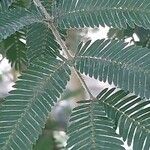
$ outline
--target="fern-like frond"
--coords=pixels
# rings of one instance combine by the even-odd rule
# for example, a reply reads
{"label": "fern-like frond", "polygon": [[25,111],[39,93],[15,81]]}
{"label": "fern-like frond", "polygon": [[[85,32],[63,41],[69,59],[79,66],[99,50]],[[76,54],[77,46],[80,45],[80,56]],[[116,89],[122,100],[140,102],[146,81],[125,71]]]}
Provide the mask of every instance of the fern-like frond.
{"label": "fern-like frond", "polygon": [[0,52],[3,56],[7,58],[11,64],[15,69],[20,71],[25,69],[27,65],[26,52],[26,45],[20,40],[25,38],[25,33],[23,32],[17,32],[15,33],[6,39],[1,42],[0,45],[2,45],[2,51],[3,49],[2,54],[0,50]]}
{"label": "fern-like frond", "polygon": [[42,55],[49,55],[53,57],[55,57],[59,52],[60,46],[58,45],[52,32],[49,27],[45,24],[41,23],[36,23],[32,25],[31,26],[28,31],[27,36],[27,48],[28,46],[27,54],[27,58],[31,61],[36,58],[37,58]]}
{"label": "fern-like frond", "polygon": [[99,26],[99,24],[103,26],[105,26],[105,25],[117,28],[126,28],[128,23],[129,27],[134,27],[135,24],[139,26],[141,26],[145,28],[150,28],[150,10],[149,12],[150,6],[150,1],[146,0],[95,0],[58,0],[58,16],[54,16],[58,21],[59,26],[64,28],[75,27],[77,28],[82,27],[90,27]]}
{"label": "fern-like frond", "polygon": [[2,39],[6,39],[9,36],[17,31],[19,31],[21,29],[25,26],[29,25],[36,22],[41,22],[42,20],[42,16],[36,11],[31,11],[31,12],[25,9],[21,8],[15,8],[13,9],[7,10],[0,12],[0,42]]}
{"label": "fern-like frond", "polygon": [[118,90],[112,89],[108,90],[106,89],[102,91],[98,97],[100,100],[105,106],[105,110],[109,118],[110,118],[115,121],[116,121],[117,126],[119,126],[119,135],[121,135],[122,136],[124,141],[126,141],[126,139],[128,144],[130,147],[132,143],[133,145],[133,150],[149,150],[150,148],[150,101],[143,100],[138,97],[134,95],[128,94],[122,90]]}
{"label": "fern-like frond", "polygon": [[72,114],[71,116],[70,123],[71,123],[68,129],[68,132],[69,138],[67,142],[67,148],[69,148],[72,150],[86,150],[84,149],[93,150],[124,150],[126,149],[122,146],[123,144],[124,143],[120,140],[120,136],[115,132],[114,126],[114,122],[108,118],[107,118],[106,114],[104,110],[104,106],[98,104],[98,101],[92,101],[88,100],[90,101],[83,101],[79,106],[74,109]]}
{"label": "fern-like frond", "polygon": [[45,123],[50,111],[52,106],[54,105],[58,98],[65,88],[71,72],[66,62],[63,62],[51,57],[45,57],[40,59],[35,62],[32,62],[27,71],[20,77],[15,86],[16,90],[10,92],[10,94],[2,104],[0,108],[0,146],[2,150],[9,150],[7,149],[16,150],[29,150],[32,148],[32,144],[37,140],[38,136],[42,131],[42,127],[44,127]]}
{"label": "fern-like frond", "polygon": [[76,64],[76,68],[82,73],[89,74],[90,77],[93,77],[100,80],[101,81],[107,81],[111,84],[113,83],[117,86],[125,90],[127,90],[143,97],[149,98],[150,96],[150,50],[146,48],[143,48],[135,46],[129,46],[121,41],[111,40],[113,41],[107,40],[98,40],[93,43],[89,41],[84,45],[80,44],[78,50],[79,48],[79,51],[76,56],[75,58]]}

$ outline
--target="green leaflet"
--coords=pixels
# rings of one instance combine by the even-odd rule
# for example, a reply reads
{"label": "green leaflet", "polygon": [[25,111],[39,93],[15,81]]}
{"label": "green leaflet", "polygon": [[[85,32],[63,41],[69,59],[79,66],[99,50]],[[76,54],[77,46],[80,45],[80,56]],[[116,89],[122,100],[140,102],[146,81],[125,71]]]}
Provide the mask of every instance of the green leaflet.
{"label": "green leaflet", "polygon": [[52,7],[53,3],[56,3],[54,1],[56,0],[41,0],[42,5],[46,8],[47,12],[51,14],[52,12]]}
{"label": "green leaflet", "polygon": [[149,12],[150,6],[150,1],[148,0],[77,0],[58,0],[58,13],[55,17],[60,27],[64,28],[77,27],[75,28],[91,27],[100,26],[98,25],[104,26],[106,25],[110,27],[121,28],[126,28],[128,23],[129,27],[134,27],[135,24],[139,26],[141,26],[145,28],[150,28],[150,10]]}
{"label": "green leaflet", "polygon": [[4,40],[0,43],[1,47],[0,53],[5,57],[8,59],[11,64],[11,66],[15,68],[15,69],[20,71],[24,70],[27,66],[26,51],[26,46],[23,42],[22,43],[20,39],[25,39],[25,34],[22,30],[21,32],[17,32],[12,35],[6,39]]}
{"label": "green leaflet", "polygon": [[14,0],[13,4],[12,2],[12,7],[16,7],[17,6],[25,8],[30,8],[31,4],[31,1],[33,0]]}
{"label": "green leaflet", "polygon": [[75,60],[75,65],[78,70],[82,73],[86,73],[85,74],[105,82],[108,81],[110,85],[111,84],[114,83],[117,87],[121,88],[124,90],[129,91],[141,96],[142,97],[150,98],[150,58],[150,50],[146,48],[143,48],[135,46],[129,46],[121,41],[111,40],[113,41],[107,40],[98,40],[93,43],[89,41],[83,45],[82,44],[82,43],[79,45],[78,52],[76,55]]}
{"label": "green leaflet", "polygon": [[30,61],[35,60],[33,59],[37,58],[42,55],[44,56],[49,55],[53,57],[56,57],[59,52],[60,46],[58,45],[52,32],[48,27],[46,24],[42,23],[36,23],[32,25],[31,25],[28,30],[27,35],[27,48],[28,46],[27,53],[27,57],[29,60]]}
{"label": "green leaflet", "polygon": [[72,150],[79,150],[77,149],[83,150],[87,149],[92,150],[126,150],[123,146],[122,147],[123,143],[119,138],[121,137],[115,132],[114,128],[114,124],[112,120],[108,118],[107,117],[104,108],[103,104],[99,105],[97,100],[93,101],[88,100],[90,101],[85,101],[83,102],[77,107],[73,110],[70,120],[70,125],[68,129],[68,132],[69,138],[67,142],[67,148],[69,148]]}
{"label": "green leaflet", "polygon": [[11,6],[14,1],[15,0],[1,0],[0,3],[0,11],[7,9]]}
{"label": "green leaflet", "polygon": [[0,41],[1,41],[17,31],[18,31],[24,27],[33,23],[37,22],[41,22],[43,18],[42,17],[37,11],[29,11],[25,9],[21,8],[12,8],[14,9],[7,10],[0,12]]}
{"label": "green leaflet", "polygon": [[29,8],[31,4],[31,0],[0,0],[0,10],[2,10],[2,11],[10,8],[16,6]]}
{"label": "green leaflet", "polygon": [[[149,0],[58,0],[54,1],[50,0],[41,0],[34,5],[33,1],[29,10],[22,8],[18,8],[19,3],[14,4],[12,0],[1,0],[0,7],[0,42],[6,43],[7,54],[12,62],[18,61],[25,62],[24,56],[26,51],[30,65],[27,71],[20,77],[15,86],[16,89],[12,91],[5,101],[1,103],[0,110],[0,149],[5,150],[28,150],[32,149],[32,144],[36,141],[44,126],[49,113],[66,86],[71,74],[70,68],[75,66],[80,72],[105,82],[113,83],[123,90],[109,89],[105,89],[98,95],[96,99],[80,102],[80,105],[73,110],[70,121],[70,125],[68,129],[69,138],[67,144],[67,148],[74,150],[83,150],[87,149],[94,150],[124,150],[123,141],[127,141],[128,146],[133,145],[133,150],[146,150],[150,149],[150,101],[143,100],[137,96],[145,97],[146,99],[150,99],[150,49],[132,46],[129,46],[121,41],[111,40],[98,40],[93,43],[89,41],[84,44],[81,43],[78,47],[78,51],[74,58],[67,60],[59,52],[60,48],[51,30],[47,27],[47,23],[53,23],[64,39],[64,34],[68,28],[98,27],[99,25],[112,27],[121,29],[122,28],[139,26],[150,30],[150,4]],[[27,51],[23,48],[23,53],[19,53],[21,57],[16,56],[21,48],[20,38],[16,33],[26,26],[29,26],[27,37]],[[52,19],[46,20],[50,17],[43,18],[45,9],[49,14]],[[119,134],[115,133],[117,128],[119,128]],[[29,2],[22,0],[15,0],[22,2]],[[125,90],[135,94],[128,94]],[[63,61],[57,59],[58,55]],[[63,43],[63,41],[57,37],[61,41],[58,43]],[[40,2],[45,8],[41,7]],[[17,47],[17,51],[13,50]]]}
{"label": "green leaflet", "polygon": [[10,96],[8,96],[2,105],[0,109],[0,146],[2,150],[6,150],[11,149],[18,150],[22,149],[24,150],[28,150],[32,148],[32,144],[36,141],[38,137],[41,133],[52,106],[56,103],[58,98],[65,88],[67,83],[69,79],[70,73],[71,73],[66,62],[62,62],[51,57],[46,57],[38,60],[38,61],[31,63],[27,71],[20,77],[15,86],[16,90],[10,92]]}
{"label": "green leaflet", "polygon": [[102,103],[105,105],[105,110],[108,117],[115,121],[117,125],[119,128],[119,135],[122,136],[124,141],[128,140],[127,141],[127,143],[130,147],[132,143],[133,145],[133,150],[146,150],[150,149],[150,144],[149,140],[150,136],[150,101],[145,101],[134,95],[128,94],[126,93],[122,90],[117,90],[113,89],[109,90],[105,89],[107,90],[102,91],[103,94],[101,94],[97,97],[100,101]]}

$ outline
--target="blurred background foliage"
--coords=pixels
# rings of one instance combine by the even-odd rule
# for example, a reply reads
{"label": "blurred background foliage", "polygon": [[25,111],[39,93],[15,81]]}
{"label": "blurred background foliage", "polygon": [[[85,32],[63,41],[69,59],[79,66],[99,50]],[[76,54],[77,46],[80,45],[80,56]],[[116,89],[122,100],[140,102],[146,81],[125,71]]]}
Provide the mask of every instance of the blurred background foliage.
{"label": "blurred background foliage", "polygon": [[[125,40],[128,38],[132,39],[129,41],[134,43],[133,44],[144,47],[150,48],[150,31],[149,29],[145,29],[141,27],[135,26],[135,28],[132,28],[128,26],[126,29],[118,30],[120,29],[110,28],[110,29],[108,33],[108,38],[113,39]],[[135,36],[137,37],[135,40]],[[138,37],[138,41],[137,39]]]}
{"label": "blurred background foliage", "polygon": [[[73,71],[72,72],[73,76],[60,100],[57,105],[53,109],[50,115],[42,134],[34,145],[33,150],[65,150],[65,146],[67,138],[66,133],[66,129],[71,111],[75,104],[75,99],[81,100],[87,96],[83,88],[82,87],[80,82]],[[18,32],[17,32],[6,39],[0,42],[0,52],[1,56],[0,61],[0,101],[2,102],[5,96],[7,96],[9,91],[13,89],[12,86],[17,79],[17,78],[21,73],[23,71],[27,68],[28,64],[26,56],[26,29],[24,29]],[[141,46],[150,48],[150,30],[147,30],[141,27],[135,26],[135,29],[128,26],[127,29],[119,30],[114,28],[110,28],[107,34],[107,38],[113,39],[117,39],[126,41],[128,39],[129,43]],[[107,32],[105,28],[100,28],[90,29],[86,28],[81,30],[74,29],[66,30],[59,29],[60,33],[68,48],[74,56],[77,46],[81,41],[85,42],[90,39],[95,39],[102,38],[102,32]],[[28,9],[33,6],[31,0],[0,0],[0,11],[11,8],[16,7],[25,7]],[[45,0],[43,3],[47,9],[51,7],[51,0]],[[89,82],[89,86],[91,86],[91,90],[96,91],[96,82]],[[88,82],[88,78],[84,79]],[[90,37],[92,33],[93,38]],[[92,83],[92,87],[91,84]]]}

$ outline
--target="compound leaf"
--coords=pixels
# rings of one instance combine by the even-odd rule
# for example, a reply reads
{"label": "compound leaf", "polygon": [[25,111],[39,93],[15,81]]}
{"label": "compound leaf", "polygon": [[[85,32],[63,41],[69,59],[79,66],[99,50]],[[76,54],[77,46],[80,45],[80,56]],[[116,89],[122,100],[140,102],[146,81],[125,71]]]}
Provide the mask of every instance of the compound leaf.
{"label": "compound leaf", "polygon": [[23,73],[23,74],[19,79],[14,87],[16,90],[11,91],[9,96],[6,99],[1,105],[0,110],[0,146],[2,150],[6,150],[10,149],[17,150],[23,149],[24,150],[28,150],[32,149],[32,144],[35,143],[45,124],[52,107],[57,101],[58,98],[65,88],[70,76],[70,70],[66,62],[63,62],[51,57],[45,57],[39,59],[34,62],[32,62],[27,71]]}
{"label": "compound leaf", "polygon": [[75,61],[75,65],[78,70],[82,73],[86,73],[85,74],[105,82],[108,81],[110,85],[111,84],[114,83],[117,87],[121,88],[124,90],[129,91],[141,96],[142,97],[150,98],[150,50],[147,48],[143,48],[135,46],[127,46],[127,44],[122,42],[123,41],[111,40],[98,40],[93,43],[89,41],[83,45],[81,43],[78,48],[78,53],[76,54]]}

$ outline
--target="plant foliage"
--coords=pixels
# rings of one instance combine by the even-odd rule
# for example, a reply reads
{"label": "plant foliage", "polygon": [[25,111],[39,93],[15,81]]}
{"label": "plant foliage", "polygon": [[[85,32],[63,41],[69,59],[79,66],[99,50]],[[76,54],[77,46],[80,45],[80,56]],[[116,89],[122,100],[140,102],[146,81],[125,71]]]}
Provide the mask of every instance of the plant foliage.
{"label": "plant foliage", "polygon": [[[150,149],[150,91],[150,50],[145,47],[135,46],[130,46],[122,40],[108,40],[104,39],[93,42],[89,41],[79,44],[75,56],[71,55],[65,42],[67,30],[71,28],[78,28],[102,26],[108,26],[116,31],[126,30],[127,36],[133,35],[129,33],[131,28],[150,29],[150,2],[147,0],[57,0],[38,0],[28,1],[28,6],[24,1],[0,0],[0,52],[3,56],[8,58],[16,68],[20,70],[25,64],[26,70],[22,72],[15,84],[14,88],[1,104],[0,109],[0,150],[31,150],[43,129],[47,119],[52,108],[57,102],[66,87],[71,75],[71,69],[74,69],[90,97],[89,100],[80,101],[78,105],[72,112],[68,129],[68,139],[66,148],[74,150],[83,150],[87,149],[94,150],[125,150],[124,141],[135,150],[146,150]],[[93,96],[81,75],[83,73],[101,81],[116,85],[116,88],[102,90],[97,96]]]}
{"label": "plant foliage", "polygon": [[138,1],[132,0],[105,0],[100,1],[96,0],[77,0],[59,0],[59,4],[58,5],[60,13],[59,12],[58,21],[59,26],[64,27],[62,28],[77,27],[75,28],[82,27],[90,27],[99,26],[99,24],[103,26],[108,25],[106,26],[111,26],[117,28],[126,28],[128,23],[129,27],[134,27],[136,23],[136,25],[141,26],[145,28],[149,28],[150,26],[149,21],[149,17],[150,13],[149,10],[150,6],[150,2],[143,0]]}
{"label": "plant foliage", "polygon": [[8,8],[12,5],[13,1],[14,0],[1,0],[0,3],[0,10],[3,10]]}
{"label": "plant foliage", "polygon": [[[41,130],[45,123],[52,106],[53,106],[62,92],[66,85],[68,80],[69,80],[70,70],[65,62],[64,63],[60,61],[50,57],[38,59],[38,62],[33,62],[28,69],[28,71],[24,72],[17,82],[14,87],[18,90],[11,91],[10,94],[2,105],[2,109],[0,111],[1,115],[0,120],[0,126],[1,132],[0,134],[1,148],[6,150],[10,148],[15,149],[31,149],[31,143],[35,143],[38,137],[42,130]],[[63,78],[61,77],[63,74]],[[18,141],[16,144],[16,140]]]}
{"label": "plant foliage", "polygon": [[80,71],[82,73],[89,74],[90,77],[94,76],[95,78],[105,82],[108,81],[110,85],[111,84],[113,83],[117,86],[125,90],[127,90],[143,97],[149,98],[150,96],[150,78],[149,74],[150,66],[149,67],[150,61],[150,50],[146,48],[142,49],[144,48],[133,46],[128,46],[127,48],[127,44],[122,42],[123,41],[109,40],[98,40],[91,44],[91,42],[90,41],[83,45],[79,45],[79,49],[77,54],[75,58],[76,62],[76,66]]}
{"label": "plant foliage", "polygon": [[47,25],[40,23],[36,23],[29,27],[27,35],[27,47],[28,45],[27,53],[27,57],[29,60],[29,61],[36,58],[40,55],[48,55],[56,57],[56,56],[59,52],[60,47],[59,46],[56,41],[54,36],[53,36],[52,32],[48,27]]}
{"label": "plant foliage", "polygon": [[25,43],[24,43],[20,40],[25,40],[25,34],[22,30],[21,32],[17,32],[13,34],[6,39],[4,40],[0,43],[1,47],[1,51],[0,49],[2,55],[8,59],[11,64],[11,66],[15,68],[15,69],[20,71],[25,69],[27,65],[26,52],[26,47]]}
{"label": "plant foliage", "polygon": [[36,11],[29,11],[25,9],[21,8],[12,8],[12,9],[1,11],[3,12],[0,12],[0,41],[3,39],[5,39],[12,34],[26,26],[32,24],[36,22],[41,22],[42,18],[40,14]]}
{"label": "plant foliage", "polygon": [[102,105],[98,105],[98,101],[93,101],[89,100],[87,101],[82,101],[80,106],[79,106],[74,109],[70,120],[71,124],[68,129],[68,135],[71,137],[68,139],[67,146],[68,148],[77,149],[105,149],[117,149],[124,150],[123,143],[119,138],[121,137],[119,135],[115,133],[114,124],[114,123],[111,119],[107,118],[106,112],[105,112],[103,103]]}
{"label": "plant foliage", "polygon": [[107,90],[109,89],[104,89],[97,98],[104,104],[106,112],[109,118],[116,121],[115,125],[116,124],[117,124],[119,129],[119,135],[124,139],[122,140],[127,141],[127,142],[130,147],[131,143],[133,144],[133,149],[137,150],[141,150],[141,149],[145,150],[149,149],[150,144],[149,139],[149,134],[150,130],[149,125],[149,119],[150,101],[146,101],[145,99],[142,99],[134,95],[130,94],[127,93],[122,90],[118,90],[118,91],[114,89]]}
{"label": "plant foliage", "polygon": [[[128,26],[126,29],[122,29],[110,28],[109,32],[108,33],[108,38],[112,39],[116,39],[125,40],[128,38],[131,38],[131,42],[132,42],[137,45],[139,46],[146,47],[150,48],[150,30],[148,29],[144,29],[146,28],[136,26],[135,28],[132,28]],[[138,37],[138,41],[136,38],[135,40],[134,34]]]}

